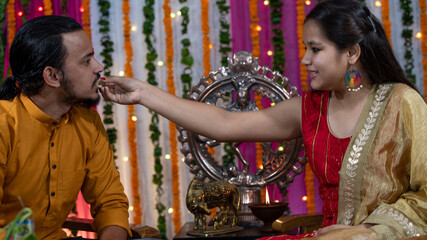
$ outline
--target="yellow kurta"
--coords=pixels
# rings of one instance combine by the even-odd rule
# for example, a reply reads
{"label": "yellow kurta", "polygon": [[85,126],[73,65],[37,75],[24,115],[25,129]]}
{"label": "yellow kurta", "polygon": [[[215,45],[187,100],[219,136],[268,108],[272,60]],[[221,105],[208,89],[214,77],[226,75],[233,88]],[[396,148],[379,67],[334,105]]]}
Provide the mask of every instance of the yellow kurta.
{"label": "yellow kurta", "polygon": [[91,212],[94,218],[93,226],[97,231],[108,225],[117,225],[129,230],[128,221],[128,201],[121,184],[119,175],[115,167],[111,150],[106,133],[98,114],[94,110],[81,107],[73,107],[59,122],[44,113],[27,96],[19,95],[12,101],[0,101],[0,186],[0,218],[5,218],[7,223],[11,221],[23,207],[18,199],[20,195],[25,206],[31,208],[34,212],[31,217],[34,221],[35,231],[38,237],[42,239],[58,239],[66,237],[65,233],[61,230],[61,226],[74,204],[80,189],[85,199],[91,206]]}
{"label": "yellow kurta", "polygon": [[376,85],[361,116],[356,130],[350,142],[340,170],[340,187],[338,224],[357,225],[364,223],[376,224],[371,229],[375,231],[378,239],[390,239],[427,234],[427,108],[426,104],[420,95],[408,86],[401,84]]}

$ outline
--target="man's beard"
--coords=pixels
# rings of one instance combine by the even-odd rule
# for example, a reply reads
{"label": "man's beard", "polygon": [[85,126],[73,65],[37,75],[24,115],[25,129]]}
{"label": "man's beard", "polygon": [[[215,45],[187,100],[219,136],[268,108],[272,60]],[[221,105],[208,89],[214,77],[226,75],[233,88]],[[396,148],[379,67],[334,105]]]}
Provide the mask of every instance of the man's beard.
{"label": "man's beard", "polygon": [[[88,108],[94,107],[100,102],[100,98],[99,93],[96,99],[86,98],[77,98],[75,94],[73,89],[73,85],[69,79],[67,77],[63,71],[63,77],[61,83],[62,89],[65,91],[66,95],[65,99],[62,101],[71,106],[75,105],[82,106]],[[98,72],[96,79],[94,79],[93,86],[95,85],[97,81],[100,77],[100,75]]]}

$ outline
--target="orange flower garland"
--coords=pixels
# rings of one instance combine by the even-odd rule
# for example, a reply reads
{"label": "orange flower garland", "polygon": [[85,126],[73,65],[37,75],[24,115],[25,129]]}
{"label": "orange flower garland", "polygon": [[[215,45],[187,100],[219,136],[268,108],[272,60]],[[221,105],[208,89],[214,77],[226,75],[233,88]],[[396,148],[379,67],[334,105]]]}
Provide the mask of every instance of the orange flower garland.
{"label": "orange flower garland", "polygon": [[[201,2],[201,26],[203,37],[203,58],[204,76],[208,75],[211,70],[210,57],[210,42],[209,33],[210,29],[209,24],[209,0],[200,0]],[[208,147],[208,150],[212,156],[215,154],[215,150],[212,148]]]}
{"label": "orange flower garland", "polygon": [[[136,136],[136,125],[134,120],[132,119],[135,115],[134,105],[128,105],[128,141],[130,150],[130,154],[131,174],[131,184],[133,201],[134,211],[135,214],[133,220],[133,224],[141,224],[142,214],[140,205],[139,182],[137,158],[137,148],[135,140]],[[131,64],[132,60],[133,52],[130,36],[130,27],[129,12],[130,8],[129,4],[129,0],[123,0],[122,10],[123,14],[123,22],[124,46],[126,55],[125,72],[127,77],[133,77],[133,73]]]}
{"label": "orange flower garland", "polygon": [[7,15],[8,25],[8,42],[9,46],[11,45],[16,33],[16,25],[15,6],[15,0],[9,0],[9,1],[7,4],[7,11],[8,17]]}
{"label": "orange flower garland", "polygon": [[425,96],[425,100],[427,103],[427,39],[426,41],[427,33],[427,14],[426,16],[427,9],[425,0],[419,0],[420,13],[420,17],[421,35],[422,33],[421,42],[422,57],[423,75],[424,88]]}
{"label": "orange flower garland", "polygon": [[384,30],[391,46],[392,43],[391,38],[391,24],[389,15],[389,1],[387,0],[382,0],[382,18],[383,22]]}
{"label": "orange flower garland", "polygon": [[82,17],[82,23],[84,31],[88,34],[88,35],[91,40],[90,18],[90,0],[82,0],[82,10],[83,8]]}
{"label": "orange flower garland", "polygon": [[[313,179],[314,181],[313,173],[309,165],[307,163],[305,166],[305,173],[304,180],[306,187],[307,202],[306,203],[308,213],[314,213],[315,211],[314,185]],[[302,41],[303,29],[305,14],[304,0],[298,0],[297,3],[297,33],[298,37],[299,55],[300,61],[304,57],[305,51],[305,47]],[[308,74],[306,70],[304,65],[300,62],[300,67],[301,85],[304,92],[308,91],[308,84],[307,80]]]}
{"label": "orange flower garland", "polygon": [[[181,223],[180,200],[179,178],[178,155],[178,147],[176,135],[176,126],[174,122],[169,121],[169,135],[170,147],[171,161],[172,183],[173,204],[174,214],[172,218],[174,225],[174,230],[176,234],[182,226]],[[166,83],[170,94],[175,95],[175,88],[173,66],[174,55],[173,40],[173,33],[171,15],[171,9],[169,5],[170,0],[165,0],[163,6],[164,13],[164,17],[163,21],[166,35],[165,39],[166,45],[166,59],[167,75],[167,79]]]}
{"label": "orange flower garland", "polygon": [[52,15],[53,13],[52,7],[52,3],[51,0],[43,0],[44,10],[44,15]]}
{"label": "orange flower garland", "polygon": [[[305,47],[302,41],[303,29],[303,27],[305,16],[304,0],[299,0],[296,2],[297,18],[297,33],[298,39],[299,55],[300,61],[301,61],[304,56],[305,52]],[[302,91],[307,93],[308,89],[308,85],[307,80],[308,74],[306,70],[304,64],[300,63],[300,74]]]}
{"label": "orange flower garland", "polygon": [[[252,49],[253,58],[261,56],[260,55],[260,46],[258,26],[259,21],[258,14],[258,1],[256,0],[250,0],[249,4],[250,16],[251,23],[250,26],[251,31]],[[263,165],[262,160],[263,150],[261,144],[257,141],[255,146],[256,154],[256,166],[260,169]],[[262,95],[257,93],[254,97],[256,105],[260,110],[263,108],[262,103]],[[261,191],[261,199],[265,199],[265,191]]]}

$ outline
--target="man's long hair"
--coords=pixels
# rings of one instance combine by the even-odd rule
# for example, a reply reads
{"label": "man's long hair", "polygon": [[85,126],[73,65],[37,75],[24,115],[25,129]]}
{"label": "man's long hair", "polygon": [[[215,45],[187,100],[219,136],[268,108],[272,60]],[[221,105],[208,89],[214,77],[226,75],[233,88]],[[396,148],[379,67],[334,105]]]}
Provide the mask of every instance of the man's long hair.
{"label": "man's long hair", "polygon": [[25,23],[18,31],[11,45],[9,59],[12,72],[12,76],[6,79],[0,89],[0,100],[12,100],[17,94],[21,92],[28,96],[33,96],[39,93],[44,85],[43,72],[46,66],[50,66],[56,69],[62,69],[67,52],[63,42],[62,34],[72,32],[83,30],[80,24],[73,19],[68,17],[51,15],[49,16],[43,16],[35,18]]}

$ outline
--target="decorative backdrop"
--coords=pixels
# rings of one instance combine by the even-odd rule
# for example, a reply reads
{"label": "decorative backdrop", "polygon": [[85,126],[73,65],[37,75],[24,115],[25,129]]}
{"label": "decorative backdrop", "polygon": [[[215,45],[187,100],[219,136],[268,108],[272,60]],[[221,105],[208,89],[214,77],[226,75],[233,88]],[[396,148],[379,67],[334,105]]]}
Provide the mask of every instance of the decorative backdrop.
{"label": "decorative backdrop", "polygon": [[[236,52],[244,50],[253,52],[254,56],[259,57],[260,63],[283,73],[302,93],[308,90],[309,80],[300,60],[304,53],[302,42],[302,24],[305,16],[315,5],[317,1],[289,0],[219,0],[215,1],[125,0],[8,0],[0,1],[0,17],[3,33],[0,43],[0,59],[3,63],[3,79],[9,75],[8,48],[17,30],[25,20],[47,14],[66,15],[78,20],[92,39],[96,58],[105,65],[105,75],[119,75],[133,77],[157,86],[175,95],[185,97],[185,92],[205,74],[227,64],[226,59]],[[185,199],[188,185],[192,177],[180,154],[174,124],[141,106],[122,106],[103,101],[97,108],[104,121],[115,154],[117,167],[130,202],[130,222],[148,225],[159,229],[165,238],[171,239],[184,223],[193,220],[193,216],[186,210]],[[362,0],[382,22],[399,61],[425,98],[427,81],[427,38],[426,0],[377,1],[371,0]],[[291,214],[321,211],[322,204],[317,194],[317,183],[314,178],[309,168],[302,174],[297,176],[286,192],[280,193],[274,185],[267,188],[271,201],[288,199]],[[261,150],[255,144],[245,143],[240,146],[246,159],[256,163]],[[225,145],[223,150],[213,152],[216,158],[232,162],[229,146]],[[88,206],[79,197],[76,215],[87,217]],[[269,107],[262,99],[256,99],[258,107]]]}

